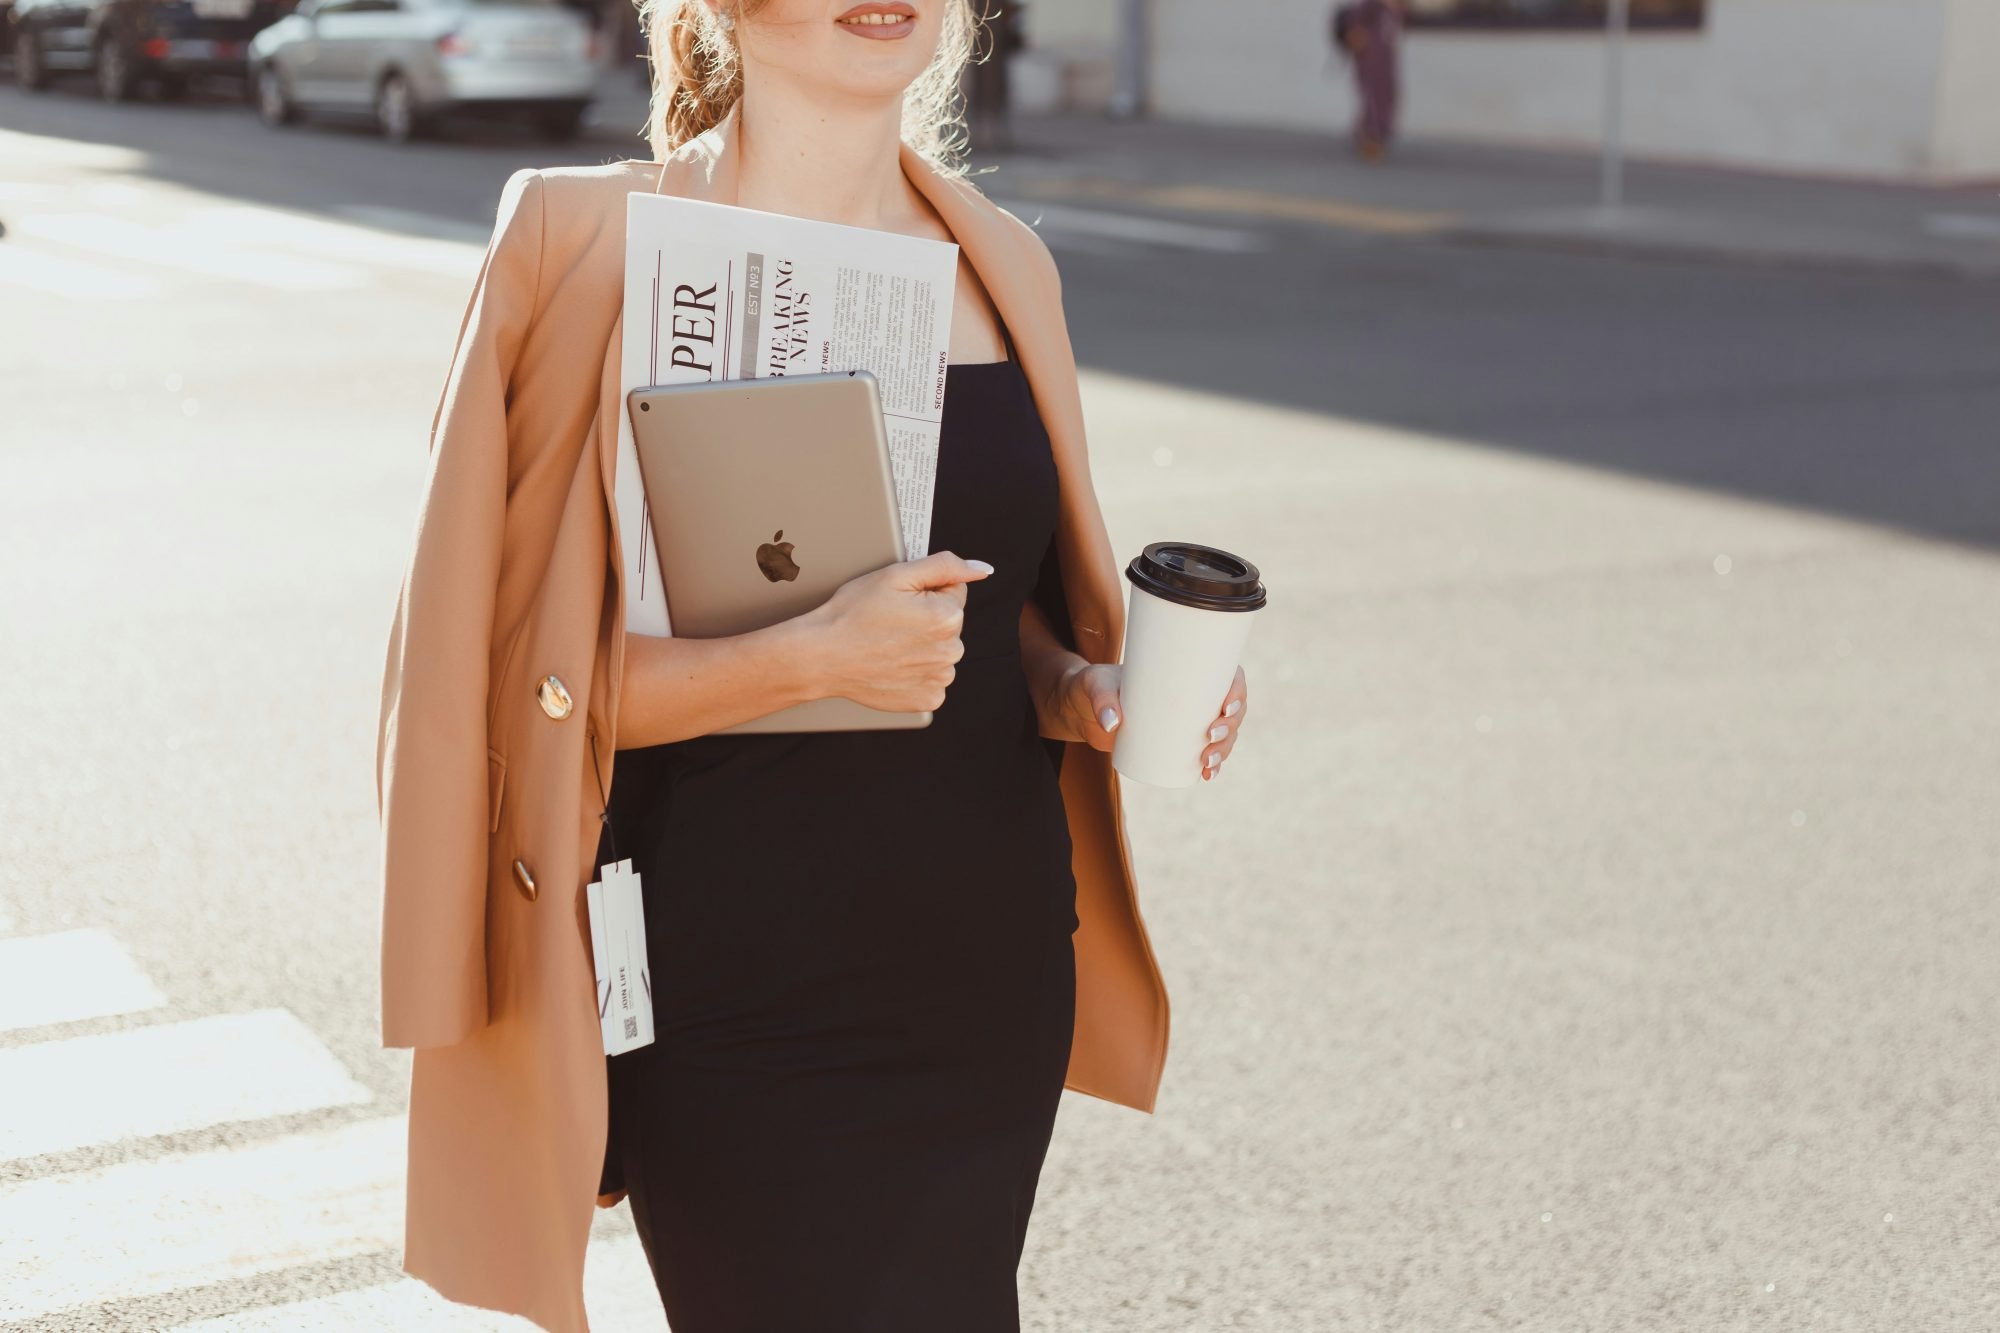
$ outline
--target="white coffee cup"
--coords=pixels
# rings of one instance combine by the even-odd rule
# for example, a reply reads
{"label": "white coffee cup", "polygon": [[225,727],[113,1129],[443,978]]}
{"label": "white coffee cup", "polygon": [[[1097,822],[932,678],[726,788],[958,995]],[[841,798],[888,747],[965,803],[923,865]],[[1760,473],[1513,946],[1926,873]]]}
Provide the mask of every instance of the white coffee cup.
{"label": "white coffee cup", "polygon": [[1147,545],[1125,570],[1132,587],[1122,669],[1120,724],[1114,734],[1112,758],[1115,769],[1128,778],[1162,787],[1186,787],[1201,779],[1201,753],[1209,745],[1208,733],[1233,682],[1257,610],[1265,605],[1266,592],[1255,566],[1232,554],[1194,543],[1158,542]]}

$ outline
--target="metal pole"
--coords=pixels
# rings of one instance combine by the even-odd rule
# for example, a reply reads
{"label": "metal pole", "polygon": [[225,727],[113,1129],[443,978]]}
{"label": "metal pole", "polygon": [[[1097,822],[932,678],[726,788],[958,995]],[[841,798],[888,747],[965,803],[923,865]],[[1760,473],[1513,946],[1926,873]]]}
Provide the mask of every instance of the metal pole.
{"label": "metal pole", "polygon": [[1617,211],[1624,203],[1624,71],[1626,40],[1629,32],[1629,0],[1607,0],[1606,60],[1604,85],[1605,97],[1599,208],[1607,212]]}
{"label": "metal pole", "polygon": [[1119,44],[1116,58],[1114,87],[1108,110],[1116,118],[1135,118],[1143,113],[1145,101],[1144,88],[1145,80],[1147,0],[1121,0],[1119,8],[1120,18]]}

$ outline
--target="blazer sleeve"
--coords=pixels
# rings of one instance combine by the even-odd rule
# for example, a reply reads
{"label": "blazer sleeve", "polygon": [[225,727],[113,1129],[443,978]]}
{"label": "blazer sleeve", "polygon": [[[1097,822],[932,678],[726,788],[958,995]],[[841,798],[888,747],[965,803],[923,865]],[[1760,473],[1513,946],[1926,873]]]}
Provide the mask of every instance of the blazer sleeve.
{"label": "blazer sleeve", "polygon": [[431,425],[429,467],[388,643],[379,719],[376,775],[382,846],[381,1029],[384,1047],[417,1047],[455,1044],[488,1022],[485,922],[489,819],[488,678],[509,481],[508,411],[514,373],[538,300],[542,243],[542,183],[532,170],[511,176],[502,194],[495,228],[461,324],[449,373]]}

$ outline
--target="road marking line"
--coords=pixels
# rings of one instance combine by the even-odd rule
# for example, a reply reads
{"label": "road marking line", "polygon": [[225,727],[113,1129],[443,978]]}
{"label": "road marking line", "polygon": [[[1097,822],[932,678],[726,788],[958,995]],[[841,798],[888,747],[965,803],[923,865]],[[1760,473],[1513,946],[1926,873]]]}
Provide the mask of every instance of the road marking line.
{"label": "road marking line", "polygon": [[1945,238],[1984,240],[2000,242],[2000,216],[1983,214],[1945,213],[1929,215],[1925,221],[1925,229],[1931,234]]}
{"label": "road marking line", "polygon": [[70,299],[93,300],[155,299],[164,294],[165,288],[155,279],[88,262],[60,257],[38,249],[26,248],[9,240],[0,243],[0,288],[26,288]]}
{"label": "road marking line", "polygon": [[1080,178],[1075,180],[1034,182],[1021,188],[1023,193],[1036,198],[1086,198],[1109,199],[1172,210],[1257,216],[1273,219],[1305,221],[1355,231],[1395,235],[1427,235],[1442,231],[1454,222],[1450,214],[1378,207],[1273,192],[1201,185],[1149,186],[1096,178]]}
{"label": "road marking line", "polygon": [[[108,932],[98,929],[78,930],[0,940],[0,1032],[145,1010],[163,1005],[166,1000]],[[6,925],[0,914],[0,929]]]}
{"label": "road marking line", "polygon": [[490,221],[484,224],[466,222],[453,218],[390,206],[356,204],[337,206],[334,211],[340,217],[356,225],[373,230],[397,232],[424,239],[470,245],[482,250],[487,246],[493,229]]}
{"label": "road marking line", "polygon": [[180,1132],[224,1123],[367,1102],[373,1094],[354,1080],[310,1030],[287,1010],[267,1010],[151,1026],[0,1050],[0,1088],[33,1090],[31,1096],[15,1098],[0,1126],[0,1162],[143,1136]]}
{"label": "road marking line", "polygon": [[1128,214],[1102,212],[1043,202],[1022,212],[1036,214],[1030,224],[1073,233],[1221,253],[1248,253],[1268,249],[1268,243],[1258,234],[1240,229],[1225,229]]}
{"label": "road marking line", "polygon": [[168,227],[149,226],[127,219],[72,213],[29,214],[10,224],[13,229],[54,244],[108,256],[294,292],[348,289],[363,285],[364,272],[350,266],[263,252],[235,243],[222,243],[187,224]]}
{"label": "road marking line", "polygon": [[381,223],[372,226],[354,222],[329,220],[251,206],[203,208],[189,215],[185,223],[203,234],[238,245],[247,245],[309,256],[314,259],[358,264],[370,269],[393,268],[414,270],[469,282],[476,276],[490,228],[468,228],[479,235],[476,243],[468,245],[463,235],[447,240],[433,235],[402,235]]}
{"label": "road marking line", "polygon": [[[402,1117],[369,1120],[244,1148],[207,1151],[40,1178],[0,1190],[0,1322],[36,1318],[74,1307],[95,1305],[394,1249],[401,1244],[404,1210],[402,1183],[406,1133]],[[129,1098],[144,1092],[134,1086],[123,1090]]]}

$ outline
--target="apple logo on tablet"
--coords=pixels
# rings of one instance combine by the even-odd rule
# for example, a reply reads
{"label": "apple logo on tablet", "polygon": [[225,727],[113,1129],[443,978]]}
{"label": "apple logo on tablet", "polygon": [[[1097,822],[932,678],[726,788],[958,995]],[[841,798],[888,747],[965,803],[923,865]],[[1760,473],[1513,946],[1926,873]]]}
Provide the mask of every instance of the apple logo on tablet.
{"label": "apple logo on tablet", "polygon": [[783,533],[781,528],[775,534],[771,542],[760,545],[756,554],[758,568],[770,582],[795,581],[800,571],[792,556],[795,543],[782,541]]}

